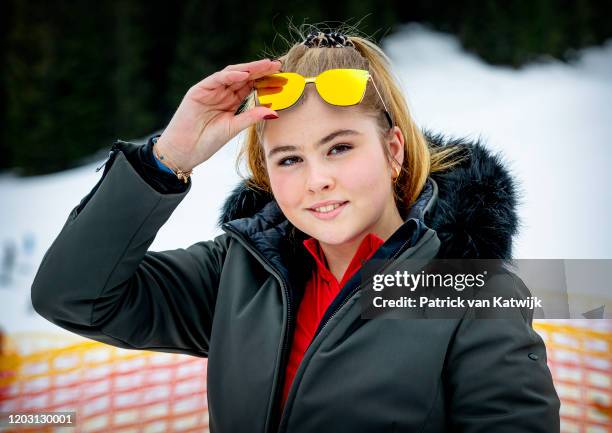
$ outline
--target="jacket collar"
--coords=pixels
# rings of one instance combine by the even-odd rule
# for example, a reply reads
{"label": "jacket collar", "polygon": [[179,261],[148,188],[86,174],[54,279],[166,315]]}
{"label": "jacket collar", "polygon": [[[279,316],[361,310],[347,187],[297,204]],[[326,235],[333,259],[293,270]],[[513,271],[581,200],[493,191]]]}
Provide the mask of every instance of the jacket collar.
{"label": "jacket collar", "polygon": [[[424,130],[424,134],[432,146],[439,147],[455,145],[463,147],[467,153],[467,159],[445,172],[431,174],[418,198],[406,215],[405,222],[392,237],[417,236],[421,228],[428,227],[435,230],[441,243],[437,258],[510,259],[512,249],[512,238],[517,232],[519,223],[516,208],[518,198],[516,185],[500,156],[492,154],[480,140],[474,141],[464,138],[450,138]],[[218,222],[220,226],[230,225],[233,231],[238,232],[278,268],[284,268],[281,258],[285,254],[297,254],[296,250],[307,237],[288,221],[271,195],[248,188],[245,181],[239,183],[225,201]]]}

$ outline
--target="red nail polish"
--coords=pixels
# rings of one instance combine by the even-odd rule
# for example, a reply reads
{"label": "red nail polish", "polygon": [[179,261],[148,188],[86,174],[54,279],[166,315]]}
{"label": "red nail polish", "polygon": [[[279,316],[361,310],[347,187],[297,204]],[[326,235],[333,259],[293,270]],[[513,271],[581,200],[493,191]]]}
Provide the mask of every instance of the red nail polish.
{"label": "red nail polish", "polygon": [[264,117],[265,120],[277,119],[279,117],[273,114],[270,114],[265,116]]}

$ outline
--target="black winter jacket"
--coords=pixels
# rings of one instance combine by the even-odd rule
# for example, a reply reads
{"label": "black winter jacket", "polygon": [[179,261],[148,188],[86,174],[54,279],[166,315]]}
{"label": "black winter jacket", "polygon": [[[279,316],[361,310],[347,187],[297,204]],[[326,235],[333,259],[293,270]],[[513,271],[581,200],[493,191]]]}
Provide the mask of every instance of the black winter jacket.
{"label": "black winter jacket", "polygon": [[[477,320],[469,308],[461,319],[362,320],[359,300],[363,293],[360,271],[346,284],[327,311],[297,371],[283,414],[278,411],[281,387],[301,293],[314,263],[301,244],[304,236],[288,222],[271,196],[252,191],[241,182],[226,200],[219,221],[224,233],[213,239],[170,251],[147,251],[154,237],[192,187],[157,169],[150,152],[151,140],[144,146],[118,141],[112,149],[101,179],[70,213],[63,228],[45,255],[30,290],[35,311],[57,325],[88,338],[123,348],[175,352],[208,358],[208,403],[211,432],[376,432],[551,433],[559,431],[559,402],[547,364],[545,345],[533,328],[530,310],[515,319]],[[471,157],[444,173],[431,175],[415,204],[403,214],[405,222],[377,251],[373,258],[390,259],[396,263],[415,258],[510,258],[512,239],[518,227],[516,186],[500,159],[477,142],[448,139],[425,131],[432,146],[463,145]],[[522,298],[530,293],[515,275],[500,272],[488,282],[502,294]]]}

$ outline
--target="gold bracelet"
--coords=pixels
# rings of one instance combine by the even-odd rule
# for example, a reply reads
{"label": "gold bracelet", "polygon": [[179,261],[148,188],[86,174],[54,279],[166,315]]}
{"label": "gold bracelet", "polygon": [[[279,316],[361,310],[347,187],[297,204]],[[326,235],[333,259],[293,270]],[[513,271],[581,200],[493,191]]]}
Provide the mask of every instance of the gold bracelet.
{"label": "gold bracelet", "polygon": [[161,161],[166,161],[170,162],[171,166],[169,168],[175,173],[179,180],[183,180],[185,184],[188,183],[188,180],[191,175],[194,169],[186,171],[176,168],[176,165],[169,160],[169,158],[162,156],[164,155],[159,154],[155,146],[157,139],[153,140],[153,151],[156,157]]}

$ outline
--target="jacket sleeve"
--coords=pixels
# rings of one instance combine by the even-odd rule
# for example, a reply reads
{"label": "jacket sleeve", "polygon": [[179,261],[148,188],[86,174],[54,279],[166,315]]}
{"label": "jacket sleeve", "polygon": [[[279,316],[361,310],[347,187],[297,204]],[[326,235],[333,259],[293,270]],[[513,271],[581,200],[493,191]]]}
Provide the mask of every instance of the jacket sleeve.
{"label": "jacket sleeve", "polygon": [[45,254],[34,279],[31,290],[32,305],[38,313],[54,324],[85,337],[123,348],[180,353],[203,357],[207,355],[218,284],[228,245],[226,233],[208,241],[198,242],[186,248],[156,252],[147,250],[157,233],[191,188],[191,180],[180,193],[161,193],[147,183],[127,158],[142,146],[119,141],[113,148],[102,177],[93,189],[71,212],[61,231]]}
{"label": "jacket sleeve", "polygon": [[153,147],[155,140],[161,134],[157,134],[150,137],[144,145],[140,146],[135,146],[130,143],[125,142],[121,142],[121,148],[129,162],[142,178],[157,191],[165,194],[172,193],[179,193],[183,192],[187,189],[187,185],[181,180],[169,169],[162,169],[153,153]]}
{"label": "jacket sleeve", "polygon": [[[517,317],[489,318],[477,318],[473,309],[468,309],[458,328],[447,359],[447,370],[450,395],[449,417],[452,425],[450,431],[465,433],[495,432],[500,433],[551,433],[560,431],[559,401],[547,363],[546,348],[542,339],[532,328],[533,310],[515,309]],[[498,296],[521,298],[528,296],[529,291],[519,277],[510,272],[493,277],[487,284]]]}

